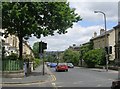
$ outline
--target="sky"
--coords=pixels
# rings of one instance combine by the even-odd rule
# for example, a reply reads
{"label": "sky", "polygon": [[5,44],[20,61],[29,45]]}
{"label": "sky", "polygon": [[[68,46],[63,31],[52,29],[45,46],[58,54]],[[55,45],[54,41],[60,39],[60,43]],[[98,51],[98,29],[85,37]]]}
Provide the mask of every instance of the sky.
{"label": "sky", "polygon": [[107,1],[109,0],[98,0],[97,2],[94,0],[74,0],[75,1],[71,0],[67,1],[70,2],[70,7],[76,9],[75,12],[77,13],[81,16],[82,20],[74,24],[72,28],[67,29],[68,33],[60,35],[56,33],[54,36],[49,36],[38,39],[34,37],[32,37],[28,40],[31,47],[32,47],[34,43],[39,41],[43,41],[47,43],[47,50],[45,51],[63,51],[74,44],[76,44],[78,47],[81,44],[88,42],[93,36],[94,32],[98,32],[97,33],[98,36],[100,32],[101,31],[99,30],[104,28],[104,21],[103,14],[99,13],[94,13],[94,11],[101,11],[105,13],[106,14],[107,24],[107,30],[109,30],[111,29],[118,24],[118,1],[120,0],[110,0],[110,2]]}

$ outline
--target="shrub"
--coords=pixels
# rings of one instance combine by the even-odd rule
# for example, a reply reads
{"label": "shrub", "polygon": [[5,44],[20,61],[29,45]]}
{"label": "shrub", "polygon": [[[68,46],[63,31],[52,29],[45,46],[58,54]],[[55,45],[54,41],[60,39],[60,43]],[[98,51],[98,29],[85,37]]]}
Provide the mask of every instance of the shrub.
{"label": "shrub", "polygon": [[34,68],[35,68],[40,65],[40,59],[36,58],[34,60]]}
{"label": "shrub", "polygon": [[88,67],[95,67],[95,65],[100,65],[104,64],[105,54],[103,49],[94,49],[96,50],[91,50],[86,53],[85,54],[83,57],[84,60]]}
{"label": "shrub", "polygon": [[6,57],[5,59],[8,60],[18,60],[18,54],[12,53],[12,54]]}

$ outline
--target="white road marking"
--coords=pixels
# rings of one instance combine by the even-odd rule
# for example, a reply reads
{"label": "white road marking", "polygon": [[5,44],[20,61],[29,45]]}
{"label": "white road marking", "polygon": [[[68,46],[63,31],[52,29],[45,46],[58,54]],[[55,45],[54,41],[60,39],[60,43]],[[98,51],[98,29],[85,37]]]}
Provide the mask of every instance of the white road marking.
{"label": "white road marking", "polygon": [[11,78],[14,79],[24,79],[22,78]]}
{"label": "white road marking", "polygon": [[56,86],[59,87],[63,87],[61,86]]}
{"label": "white road marking", "polygon": [[55,86],[57,84],[53,83],[51,84]]}
{"label": "white road marking", "polygon": [[72,83],[74,84],[79,84],[83,82],[84,81],[79,81],[77,82]]}
{"label": "white road marking", "polygon": [[113,79],[109,79],[107,80],[112,80],[113,82]]}
{"label": "white road marking", "polygon": [[98,83],[97,87],[101,87],[103,85],[99,84]]}
{"label": "white road marking", "polygon": [[53,83],[52,84],[54,88],[55,89],[57,89],[56,85],[57,84]]}

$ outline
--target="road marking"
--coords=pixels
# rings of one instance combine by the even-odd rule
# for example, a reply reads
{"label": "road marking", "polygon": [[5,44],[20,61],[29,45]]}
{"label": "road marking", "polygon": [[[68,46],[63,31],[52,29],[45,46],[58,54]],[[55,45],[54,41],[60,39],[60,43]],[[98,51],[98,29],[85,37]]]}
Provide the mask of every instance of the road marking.
{"label": "road marking", "polygon": [[101,87],[103,85],[99,84],[98,83],[97,87]]}
{"label": "road marking", "polygon": [[63,87],[61,86],[56,86],[59,87]]}
{"label": "road marking", "polygon": [[112,79],[107,79],[110,80],[114,80]]}
{"label": "road marking", "polygon": [[55,88],[53,89],[57,89],[56,84],[54,83],[52,83],[52,86]]}
{"label": "road marking", "polygon": [[11,78],[14,79],[25,79],[23,78]]}

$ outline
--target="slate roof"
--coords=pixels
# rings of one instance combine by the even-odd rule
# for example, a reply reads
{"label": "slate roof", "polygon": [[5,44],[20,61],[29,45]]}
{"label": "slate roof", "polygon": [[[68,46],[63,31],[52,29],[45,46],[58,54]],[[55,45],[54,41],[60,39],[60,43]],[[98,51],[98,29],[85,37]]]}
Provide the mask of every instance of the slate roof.
{"label": "slate roof", "polygon": [[[96,37],[91,38],[91,40],[97,39],[105,36],[105,33],[105,32],[103,33],[101,34]],[[116,29],[112,29],[107,31],[106,32],[106,34],[109,35],[109,33],[110,33],[114,30]]]}

